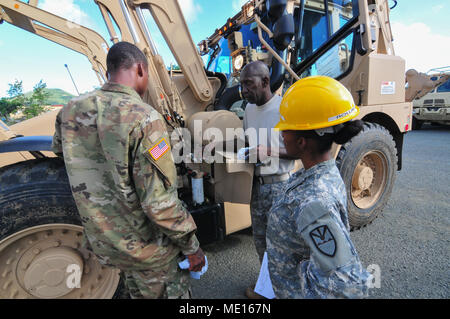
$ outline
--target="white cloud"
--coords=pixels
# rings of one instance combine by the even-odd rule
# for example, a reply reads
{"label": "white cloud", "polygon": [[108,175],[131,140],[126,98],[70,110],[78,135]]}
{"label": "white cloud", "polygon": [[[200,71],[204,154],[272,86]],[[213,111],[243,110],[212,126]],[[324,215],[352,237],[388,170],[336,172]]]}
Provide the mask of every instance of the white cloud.
{"label": "white cloud", "polygon": [[[49,12],[62,17],[70,21],[86,27],[93,28],[94,24],[87,14],[84,12],[82,10],[78,5],[74,3],[74,0],[57,0],[59,1],[51,0],[45,0],[38,6],[42,9]],[[69,24],[69,27],[74,26],[71,24]]]}
{"label": "white cloud", "polygon": [[413,68],[421,72],[427,72],[429,69],[439,67],[450,65],[450,59],[449,55],[450,49],[450,36],[444,35],[431,31],[430,27],[423,23],[415,23],[408,25],[396,22],[392,23],[392,28],[394,39],[394,47],[396,55],[400,56],[406,60],[406,70]]}
{"label": "white cloud", "polygon": [[195,21],[197,17],[197,14],[202,12],[202,8],[199,4],[195,3],[195,0],[178,0],[180,6],[183,12],[183,14],[185,18],[188,23]]}
{"label": "white cloud", "polygon": [[239,12],[244,4],[249,0],[233,0],[232,2],[232,6],[233,12]]}
{"label": "white cloud", "polygon": [[432,7],[432,12],[435,14],[439,13],[442,9],[444,9],[445,6],[442,4],[437,5]]}

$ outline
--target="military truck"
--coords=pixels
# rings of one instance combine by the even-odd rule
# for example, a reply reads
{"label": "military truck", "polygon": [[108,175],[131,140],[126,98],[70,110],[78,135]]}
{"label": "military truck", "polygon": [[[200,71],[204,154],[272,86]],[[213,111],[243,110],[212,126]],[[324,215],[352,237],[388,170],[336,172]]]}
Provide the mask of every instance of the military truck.
{"label": "military truck", "polygon": [[[280,95],[295,81],[302,77],[318,74],[331,76],[342,82],[351,92],[361,111],[359,118],[365,122],[364,130],[341,148],[334,144],[332,150],[347,188],[350,224],[355,228],[367,225],[380,214],[391,194],[397,170],[402,168],[403,135],[411,128],[412,105],[405,95],[405,61],[395,55],[389,20],[390,7],[387,0],[251,0],[244,4],[239,12],[200,44],[197,51],[177,0],[96,0],[110,35],[111,42],[128,41],[138,46],[148,58],[150,82],[144,99],[162,114],[172,135],[181,140],[186,139],[179,131],[183,129],[200,138],[200,150],[212,140],[207,129],[217,129],[224,134],[227,129],[242,129],[241,112],[245,104],[240,95],[239,72],[246,63],[257,60],[264,61],[271,69],[271,90]],[[118,271],[101,266],[92,254],[82,248],[82,228],[72,196],[63,161],[50,152],[56,111],[12,126],[0,125],[0,298],[111,298],[120,286]],[[198,234],[202,242],[214,241],[251,225],[249,206],[253,179],[253,164],[235,161],[236,154],[223,154],[224,161],[207,162],[197,158],[194,143],[185,155],[190,159],[177,164],[179,195],[198,225]],[[101,84],[106,81],[106,56],[109,45],[97,32],[37,8],[39,1],[0,0],[0,21],[9,23],[80,53],[88,58]],[[182,71],[168,70],[154,43],[145,18],[148,13],[154,20]],[[78,265],[82,275],[79,289],[67,283],[69,265]],[[201,132],[195,131],[195,123],[201,123]],[[205,66],[200,55],[209,55]]]}
{"label": "military truck", "polygon": [[427,80],[429,87],[434,88],[431,92],[421,97],[416,97],[413,101],[413,116],[412,129],[416,129],[419,130],[425,122],[428,122],[435,125],[450,125],[450,66],[447,67],[435,68],[428,71],[424,76]]}

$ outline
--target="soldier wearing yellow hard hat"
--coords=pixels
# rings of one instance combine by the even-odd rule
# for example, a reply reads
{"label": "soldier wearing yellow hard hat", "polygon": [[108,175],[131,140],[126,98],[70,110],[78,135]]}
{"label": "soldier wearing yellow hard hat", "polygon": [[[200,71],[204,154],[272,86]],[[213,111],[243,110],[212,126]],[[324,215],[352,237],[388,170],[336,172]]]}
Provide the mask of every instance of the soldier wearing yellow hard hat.
{"label": "soldier wearing yellow hard hat", "polygon": [[362,266],[355,248],[350,239],[345,186],[330,151],[333,142],[340,144],[346,143],[362,130],[362,121],[352,121],[359,113],[359,109],[355,104],[351,94],[344,86],[334,79],[323,76],[315,76],[299,80],[286,91],[280,106],[281,119],[276,126],[282,133],[288,155],[302,160],[304,167],[292,176],[284,192],[284,196],[274,206],[269,215],[267,230],[267,250],[270,275],[276,298],[361,298],[367,295],[367,282],[370,275]]}

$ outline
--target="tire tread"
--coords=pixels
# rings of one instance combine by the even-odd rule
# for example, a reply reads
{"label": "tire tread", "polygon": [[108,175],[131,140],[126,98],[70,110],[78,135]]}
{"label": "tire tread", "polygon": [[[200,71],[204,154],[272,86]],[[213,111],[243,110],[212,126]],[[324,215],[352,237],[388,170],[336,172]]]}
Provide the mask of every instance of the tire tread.
{"label": "tire tread", "polygon": [[[366,143],[371,141],[367,139],[369,134],[379,137],[393,153],[393,164],[388,160],[388,165],[392,164],[394,167],[397,167],[398,159],[398,154],[393,137],[386,128],[381,125],[376,123],[364,122],[363,129],[359,134],[354,137],[348,142],[341,146],[341,148],[336,158],[336,164],[342,175],[345,175],[344,170],[344,166],[350,164],[352,160],[351,155],[363,149]],[[351,230],[357,230],[370,224],[379,216],[386,205],[392,190],[392,187],[395,181],[395,172],[396,168],[394,168],[394,171],[391,177],[387,177],[391,180],[388,186],[388,193],[383,193],[379,201],[375,203],[373,211],[369,215],[356,212],[356,206],[352,207],[350,191],[347,189],[348,194],[348,211]],[[345,176],[341,176],[343,177],[346,188],[350,187],[345,182]]]}

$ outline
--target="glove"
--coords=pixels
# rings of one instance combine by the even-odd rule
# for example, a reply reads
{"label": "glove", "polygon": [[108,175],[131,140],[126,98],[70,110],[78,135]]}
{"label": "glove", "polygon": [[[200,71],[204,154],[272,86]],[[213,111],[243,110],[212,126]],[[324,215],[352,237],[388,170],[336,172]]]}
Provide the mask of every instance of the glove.
{"label": "glove", "polygon": [[[201,276],[206,272],[208,268],[208,263],[207,258],[208,257],[204,256],[204,265],[201,269],[200,271],[190,271],[190,274],[191,278],[196,279],[200,279]],[[188,258],[187,258],[180,262],[179,263],[179,267],[182,269],[190,269],[191,267],[190,263]]]}
{"label": "glove", "polygon": [[197,272],[200,271],[205,264],[205,257],[204,253],[201,248],[197,248],[199,249],[193,254],[185,256],[188,258],[190,265],[189,270]]}
{"label": "glove", "polygon": [[239,148],[237,155],[238,160],[247,160],[249,157],[248,153],[250,148],[249,147],[245,147],[240,149]]}

